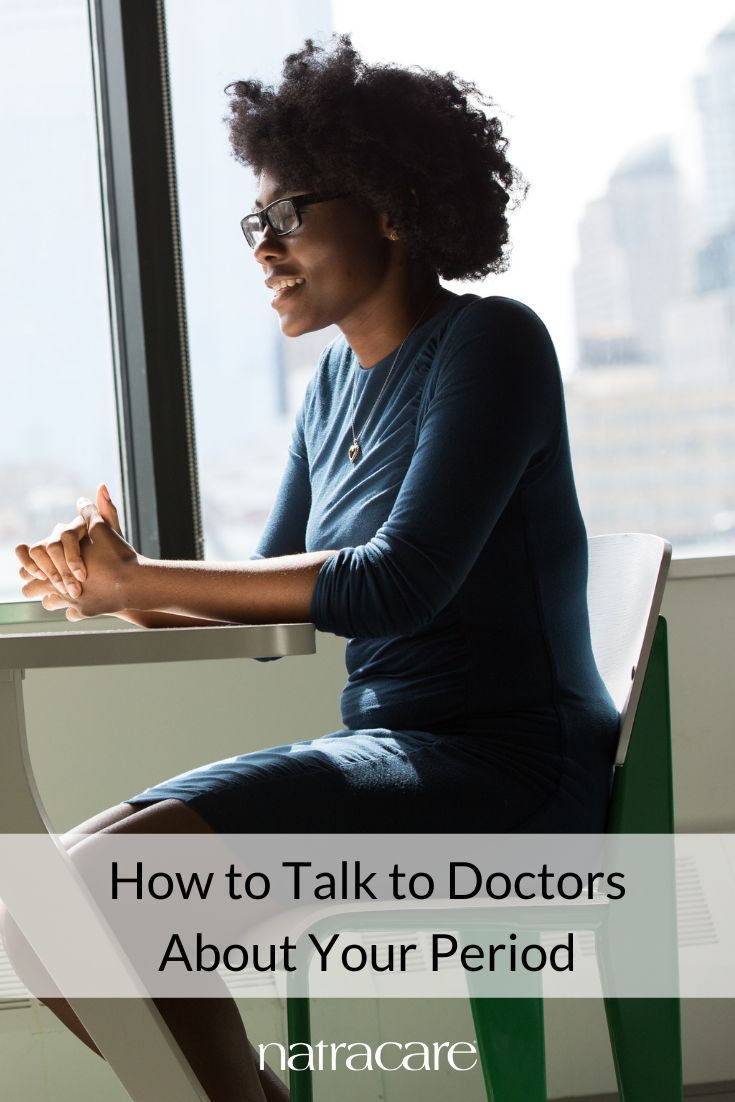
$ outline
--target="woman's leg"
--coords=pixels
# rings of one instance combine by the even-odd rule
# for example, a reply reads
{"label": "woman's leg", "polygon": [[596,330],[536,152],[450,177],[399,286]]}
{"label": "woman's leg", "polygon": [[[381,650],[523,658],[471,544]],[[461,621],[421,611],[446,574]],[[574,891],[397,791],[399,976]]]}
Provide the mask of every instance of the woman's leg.
{"label": "woman's leg", "polygon": [[[269,1068],[259,1071],[254,1051],[249,1043],[237,1006],[228,995],[208,999],[153,999],[212,1102],[285,1102],[289,1096],[287,1089]],[[181,801],[170,799],[145,806],[122,804],[107,810],[79,825],[61,838],[70,853],[94,844],[94,839],[86,836],[102,833],[213,833],[206,821]],[[26,962],[18,970],[22,980],[25,967],[29,967],[27,986],[32,989],[42,967],[13,921],[0,904],[0,920],[9,956]],[[67,1001],[60,997],[40,1000],[81,1040],[99,1055],[99,1051]]]}

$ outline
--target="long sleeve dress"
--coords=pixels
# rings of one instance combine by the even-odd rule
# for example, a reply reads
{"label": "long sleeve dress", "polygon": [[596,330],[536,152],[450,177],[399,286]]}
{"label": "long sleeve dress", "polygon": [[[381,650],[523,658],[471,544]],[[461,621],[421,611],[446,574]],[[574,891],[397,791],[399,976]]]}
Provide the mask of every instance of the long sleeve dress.
{"label": "long sleeve dress", "polygon": [[[572,472],[561,377],[553,343],[542,321],[527,305],[503,296],[452,295],[440,311],[411,333],[390,376],[396,350],[366,370],[341,336],[325,349],[298,413],[282,482],[255,557],[268,557],[329,548],[338,550],[318,572],[310,615],[318,629],[346,637],[347,681],[340,700],[344,729],[310,740],[295,741],[194,769],[132,797],[133,804],[173,797],[186,801],[219,832],[274,831],[602,831],[605,823],[619,718],[592,656],[586,599],[587,543]],[[360,455],[351,464],[353,386]]]}

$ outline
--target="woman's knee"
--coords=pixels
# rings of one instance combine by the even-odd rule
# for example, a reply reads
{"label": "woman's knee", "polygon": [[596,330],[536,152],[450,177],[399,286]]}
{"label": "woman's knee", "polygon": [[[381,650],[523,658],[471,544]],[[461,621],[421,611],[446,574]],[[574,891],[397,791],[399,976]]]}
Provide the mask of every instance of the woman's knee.
{"label": "woman's knee", "polygon": [[171,798],[144,804],[121,803],[105,810],[78,825],[59,838],[67,850],[74,848],[90,836],[102,833],[137,833],[150,834],[207,833],[213,830],[200,815],[181,800]]}
{"label": "woman's knee", "polygon": [[211,827],[200,815],[181,800],[169,798],[141,805],[120,804],[81,824],[65,835],[62,840],[69,839],[71,847],[76,847],[92,834],[179,834],[214,833]]}
{"label": "woman's knee", "polygon": [[[205,820],[180,800],[168,799],[142,806],[126,805],[134,813],[115,815],[112,808],[109,818],[103,812],[96,820],[89,820],[83,827],[96,822],[97,831],[74,829],[63,839],[72,863],[95,895],[101,890],[103,884],[109,887],[110,861],[134,852],[141,858],[150,852],[159,862],[170,859],[172,865],[180,854],[176,843],[162,836],[202,834],[215,836],[215,847],[222,842]],[[161,836],[160,843],[145,840],[131,851],[129,843],[116,843],[116,836]]]}
{"label": "woman's knee", "polygon": [[135,814],[140,810],[137,806],[123,802],[100,812],[79,824],[67,832],[60,836],[59,840],[67,850],[87,836],[98,833]]}

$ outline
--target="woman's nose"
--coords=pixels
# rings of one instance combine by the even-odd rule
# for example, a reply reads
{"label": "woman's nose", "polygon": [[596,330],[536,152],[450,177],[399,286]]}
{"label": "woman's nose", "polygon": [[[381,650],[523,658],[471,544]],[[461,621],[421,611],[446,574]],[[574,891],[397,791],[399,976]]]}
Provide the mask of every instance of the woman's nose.
{"label": "woman's nose", "polygon": [[266,263],[273,258],[282,257],[287,250],[287,246],[285,242],[285,238],[276,234],[272,229],[268,223],[265,229],[262,233],[260,240],[256,245],[253,251],[256,261],[262,265]]}

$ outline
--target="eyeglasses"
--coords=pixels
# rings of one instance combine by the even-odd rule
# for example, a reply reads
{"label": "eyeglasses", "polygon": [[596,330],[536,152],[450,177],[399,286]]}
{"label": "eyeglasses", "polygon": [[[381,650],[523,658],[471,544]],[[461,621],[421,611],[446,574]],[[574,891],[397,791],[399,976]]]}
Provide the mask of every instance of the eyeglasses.
{"label": "eyeglasses", "polygon": [[302,224],[301,209],[310,205],[347,196],[350,193],[325,192],[321,193],[306,194],[284,199],[277,200],[260,210],[247,215],[240,222],[241,228],[250,247],[255,248],[263,238],[267,223],[277,236],[288,235]]}

